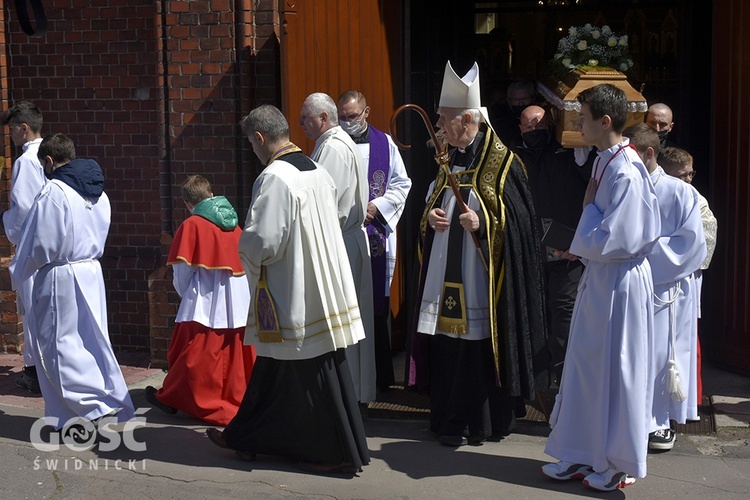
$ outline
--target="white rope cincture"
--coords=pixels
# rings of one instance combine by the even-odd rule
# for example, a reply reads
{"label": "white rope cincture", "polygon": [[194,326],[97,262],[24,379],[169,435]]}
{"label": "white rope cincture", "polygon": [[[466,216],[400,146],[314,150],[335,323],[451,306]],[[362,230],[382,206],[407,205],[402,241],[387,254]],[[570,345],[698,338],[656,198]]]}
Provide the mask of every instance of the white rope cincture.
{"label": "white rope cincture", "polygon": [[664,305],[668,305],[670,314],[669,327],[670,358],[668,364],[669,368],[668,370],[667,389],[675,401],[684,402],[687,398],[682,388],[676,363],[674,342],[675,340],[675,317],[674,304],[680,294],[681,288],[680,282],[677,282],[676,286],[669,291],[669,299],[666,301],[654,294],[655,299]]}

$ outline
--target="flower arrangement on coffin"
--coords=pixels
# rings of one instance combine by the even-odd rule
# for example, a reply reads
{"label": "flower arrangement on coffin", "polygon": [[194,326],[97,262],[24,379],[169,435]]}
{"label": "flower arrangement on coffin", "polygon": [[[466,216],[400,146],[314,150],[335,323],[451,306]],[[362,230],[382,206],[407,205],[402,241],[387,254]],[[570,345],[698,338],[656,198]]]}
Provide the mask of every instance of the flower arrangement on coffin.
{"label": "flower arrangement on coffin", "polygon": [[554,58],[549,62],[551,73],[557,77],[562,78],[571,71],[578,69],[610,68],[625,73],[634,65],[629,52],[628,41],[628,35],[616,36],[608,25],[599,28],[588,23],[583,26],[571,26],[568,31],[568,35],[560,39]]}
{"label": "flower arrangement on coffin", "polygon": [[557,140],[565,147],[576,147],[586,145],[578,127],[580,103],[576,98],[580,92],[597,84],[609,83],[623,90],[628,100],[628,119],[626,126],[642,121],[648,106],[643,95],[629,84],[625,73],[634,66],[629,52],[627,35],[616,36],[608,26],[598,27],[587,24],[579,27],[574,26],[570,27],[567,35],[559,41],[557,51],[549,64],[550,74],[538,83],[538,90],[551,105],[555,119]]}

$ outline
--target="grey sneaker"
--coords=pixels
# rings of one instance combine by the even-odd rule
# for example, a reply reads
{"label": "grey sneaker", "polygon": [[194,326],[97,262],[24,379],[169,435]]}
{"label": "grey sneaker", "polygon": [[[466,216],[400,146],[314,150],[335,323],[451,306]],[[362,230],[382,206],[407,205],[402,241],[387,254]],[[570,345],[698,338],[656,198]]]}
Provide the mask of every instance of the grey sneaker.
{"label": "grey sneaker", "polygon": [[636,479],[633,477],[610,466],[606,471],[598,473],[594,472],[586,476],[583,480],[583,484],[590,488],[600,491],[612,491],[623,488],[635,483]]}
{"label": "grey sneaker", "polygon": [[594,472],[590,466],[583,464],[577,464],[569,462],[561,461],[559,462],[546,464],[540,468],[542,473],[548,477],[557,480],[561,480],[581,479]]}

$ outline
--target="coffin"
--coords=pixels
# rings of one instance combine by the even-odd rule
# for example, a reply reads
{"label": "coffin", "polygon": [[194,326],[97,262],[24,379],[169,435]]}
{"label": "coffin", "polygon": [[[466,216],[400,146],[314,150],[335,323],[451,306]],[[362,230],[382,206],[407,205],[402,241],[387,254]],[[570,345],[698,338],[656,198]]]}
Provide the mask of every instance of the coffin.
{"label": "coffin", "polygon": [[538,83],[538,90],[553,108],[557,140],[566,148],[580,147],[586,145],[578,129],[578,123],[580,108],[580,104],[577,100],[578,94],[584,90],[603,83],[610,83],[623,90],[628,98],[628,118],[626,127],[643,121],[648,107],[646,100],[641,93],[636,90],[628,83],[627,78],[624,74],[611,68],[597,67],[584,67],[572,71],[561,79],[550,77]]}

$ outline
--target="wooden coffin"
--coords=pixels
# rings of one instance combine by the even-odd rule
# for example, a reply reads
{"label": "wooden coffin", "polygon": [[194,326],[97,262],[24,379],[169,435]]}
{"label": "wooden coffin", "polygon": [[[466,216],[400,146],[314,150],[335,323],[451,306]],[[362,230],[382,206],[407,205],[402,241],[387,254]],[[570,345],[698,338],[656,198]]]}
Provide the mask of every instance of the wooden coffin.
{"label": "wooden coffin", "polygon": [[538,90],[551,105],[556,126],[556,138],[565,148],[572,148],[586,145],[583,140],[578,127],[580,104],[577,100],[578,94],[584,90],[603,83],[610,83],[623,90],[627,97],[629,106],[626,127],[643,121],[648,107],[646,100],[640,92],[636,90],[628,83],[626,75],[612,68],[598,67],[584,67],[572,71],[561,79],[549,77],[543,81],[538,82]]}

